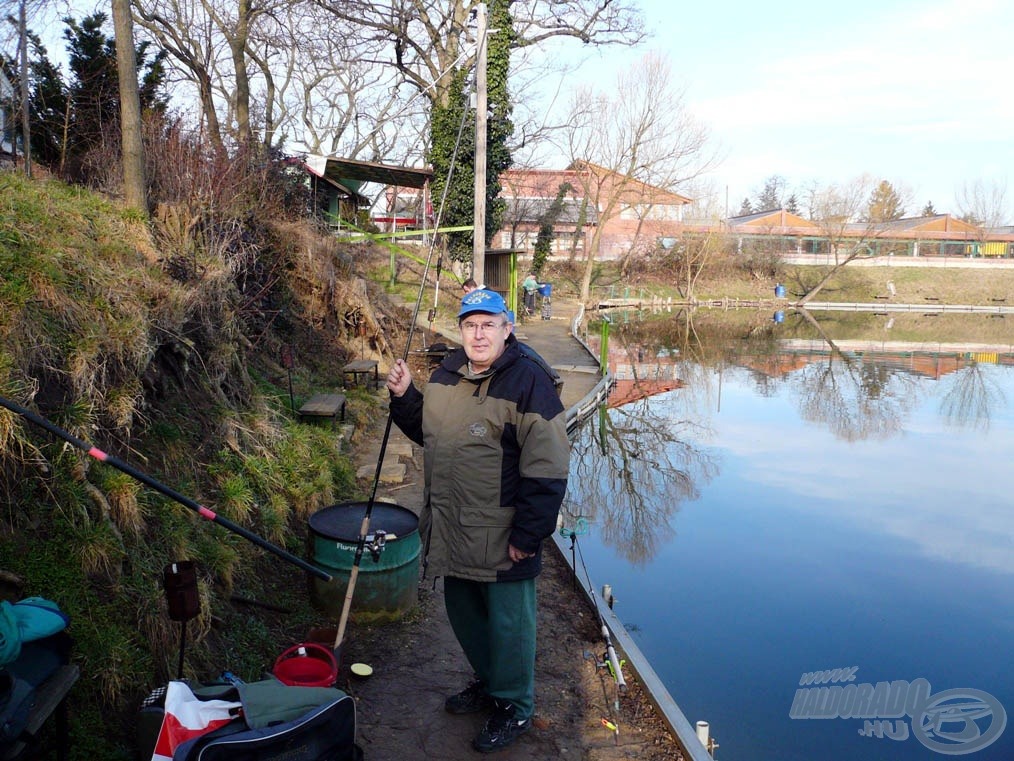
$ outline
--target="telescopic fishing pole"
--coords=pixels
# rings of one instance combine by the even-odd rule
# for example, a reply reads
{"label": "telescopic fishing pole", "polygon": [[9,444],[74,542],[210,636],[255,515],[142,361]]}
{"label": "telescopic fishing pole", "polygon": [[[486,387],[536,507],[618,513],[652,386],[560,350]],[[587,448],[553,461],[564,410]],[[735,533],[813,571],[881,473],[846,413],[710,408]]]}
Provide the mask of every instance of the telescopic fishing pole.
{"label": "telescopic fishing pole", "polygon": [[[623,661],[619,659],[612,642],[609,628],[601,611],[601,604],[596,595],[588,569],[577,541],[579,531],[560,528],[560,535],[571,539],[572,554],[575,549],[586,577],[588,592],[592,599],[599,621],[606,648],[603,665],[607,666],[617,687],[617,692],[614,704],[615,711],[619,711],[619,694],[627,691],[627,685],[622,670]],[[577,570],[575,565],[575,575]]]}
{"label": "telescopic fishing pole", "polygon": [[[370,495],[364,512],[340,618],[333,649],[337,655],[343,642],[361,562],[366,545],[370,522],[381,476],[383,462],[393,423],[393,416],[389,410],[382,439]],[[436,246],[437,237],[435,233],[432,239],[424,267],[403,353],[400,359],[407,362],[416,325],[422,303],[428,275]],[[455,144],[450,160],[448,173],[434,221],[434,230],[439,229],[455,166],[468,110],[463,109]]]}
{"label": "telescopic fishing pole", "polygon": [[208,508],[186,497],[138,469],[82,440],[39,415],[12,401],[0,396],[0,405],[30,421],[76,447],[95,459],[112,466],[182,505],[195,511],[201,517],[218,524],[266,550],[325,581],[332,581],[331,575],[216,513]]}

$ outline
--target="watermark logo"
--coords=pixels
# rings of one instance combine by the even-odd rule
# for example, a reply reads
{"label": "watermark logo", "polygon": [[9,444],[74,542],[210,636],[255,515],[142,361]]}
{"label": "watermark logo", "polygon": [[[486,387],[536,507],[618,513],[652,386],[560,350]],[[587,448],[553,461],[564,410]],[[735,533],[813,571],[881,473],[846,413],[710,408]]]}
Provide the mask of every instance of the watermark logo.
{"label": "watermark logo", "polygon": [[858,731],[861,736],[902,741],[912,736],[929,749],[945,755],[964,755],[983,749],[996,741],[1005,729],[1007,717],[1004,707],[995,697],[984,691],[968,688],[950,689],[934,694],[927,679],[880,681],[875,684],[856,682],[857,666],[803,673],[789,713],[791,719],[863,719],[863,726]]}

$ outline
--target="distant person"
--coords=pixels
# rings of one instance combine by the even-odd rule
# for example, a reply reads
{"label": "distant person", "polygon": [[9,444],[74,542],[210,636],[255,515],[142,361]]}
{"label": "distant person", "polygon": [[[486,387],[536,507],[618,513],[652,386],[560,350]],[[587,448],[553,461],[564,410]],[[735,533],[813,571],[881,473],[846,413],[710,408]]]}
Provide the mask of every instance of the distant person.
{"label": "distant person", "polygon": [[462,282],[461,288],[465,295],[475,290],[485,288],[485,285],[478,285],[474,279],[471,277]]}
{"label": "distant person", "polygon": [[522,283],[522,287],[524,294],[524,302],[527,315],[534,315],[535,311],[536,294],[540,286],[534,272],[530,272]]}
{"label": "distant person", "polygon": [[445,710],[456,715],[489,711],[491,715],[471,744],[482,753],[506,748],[531,727],[534,711],[536,627],[535,579],[541,569],[541,544],[553,533],[568,479],[569,451],[564,410],[548,372],[524,353],[513,335],[504,299],[494,291],[478,288],[463,297],[458,315],[462,346],[448,355],[432,374],[423,392],[413,385],[408,364],[398,358],[387,377],[392,419],[410,439],[424,446],[425,499],[418,526],[423,545],[425,573],[443,577],[446,610],[451,626],[477,678],[462,691],[445,699]]}

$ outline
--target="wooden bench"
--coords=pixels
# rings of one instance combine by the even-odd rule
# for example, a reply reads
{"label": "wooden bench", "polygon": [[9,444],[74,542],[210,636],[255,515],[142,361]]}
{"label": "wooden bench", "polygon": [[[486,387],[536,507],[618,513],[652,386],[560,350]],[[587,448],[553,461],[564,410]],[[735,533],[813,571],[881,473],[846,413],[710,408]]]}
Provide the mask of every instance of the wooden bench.
{"label": "wooden bench", "polygon": [[315,394],[302,405],[298,411],[299,419],[310,418],[332,418],[332,426],[340,413],[342,423],[345,419],[346,397],[342,394]]}
{"label": "wooden bench", "polygon": [[357,360],[346,364],[342,369],[344,374],[353,376],[353,384],[359,385],[360,381],[359,376],[362,375],[368,376],[372,373],[373,376],[374,388],[379,388],[379,379],[378,362],[375,360]]}
{"label": "wooden bench", "polygon": [[[69,664],[61,667],[39,686],[36,692],[36,701],[29,715],[25,731],[34,738],[51,715],[56,714],[57,754],[58,761],[66,761],[68,754],[68,730],[67,695],[80,676],[78,665]],[[34,742],[21,741],[15,744],[0,757],[0,761],[31,758],[38,749]]]}

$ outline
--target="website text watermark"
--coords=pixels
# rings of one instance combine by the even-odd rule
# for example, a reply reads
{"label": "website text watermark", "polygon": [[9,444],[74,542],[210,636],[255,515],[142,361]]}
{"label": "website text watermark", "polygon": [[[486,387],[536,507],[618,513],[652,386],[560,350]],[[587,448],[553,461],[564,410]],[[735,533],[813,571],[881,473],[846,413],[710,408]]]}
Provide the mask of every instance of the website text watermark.
{"label": "website text watermark", "polygon": [[789,713],[791,719],[851,719],[864,721],[858,733],[866,737],[903,741],[912,736],[929,749],[947,755],[963,755],[983,749],[1000,737],[1006,726],[1006,711],[998,699],[981,690],[966,688],[949,689],[934,694],[930,682],[925,679],[881,681],[875,683],[857,682],[858,666],[802,673]]}

